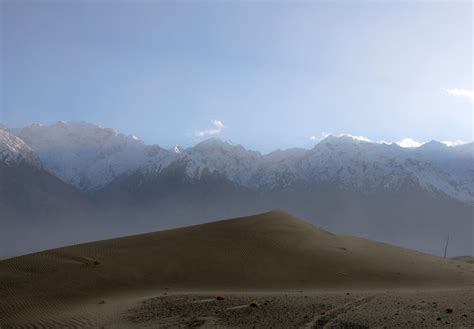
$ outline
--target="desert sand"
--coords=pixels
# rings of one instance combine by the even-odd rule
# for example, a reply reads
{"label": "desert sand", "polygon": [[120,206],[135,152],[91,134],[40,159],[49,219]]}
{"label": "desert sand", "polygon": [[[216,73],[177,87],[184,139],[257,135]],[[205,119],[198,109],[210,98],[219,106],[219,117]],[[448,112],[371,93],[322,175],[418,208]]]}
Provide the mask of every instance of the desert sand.
{"label": "desert sand", "polygon": [[357,328],[372,327],[435,327],[439,326],[474,327],[474,265],[443,258],[360,238],[335,235],[282,212],[273,211],[268,213],[177,229],[71,246],[0,261],[0,327],[124,327],[164,327],[338,327]]}

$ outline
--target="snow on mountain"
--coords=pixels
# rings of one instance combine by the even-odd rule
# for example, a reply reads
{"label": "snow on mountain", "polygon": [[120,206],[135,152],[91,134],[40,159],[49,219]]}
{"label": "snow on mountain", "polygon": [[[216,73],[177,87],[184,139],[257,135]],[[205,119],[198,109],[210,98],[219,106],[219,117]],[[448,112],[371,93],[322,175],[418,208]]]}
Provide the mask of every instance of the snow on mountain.
{"label": "snow on mountain", "polygon": [[156,171],[172,161],[174,157],[172,153],[157,146],[147,146],[135,136],[121,134],[112,129],[104,128],[86,122],[59,122],[52,125],[45,126],[37,124],[14,130],[15,134],[24,140],[41,158],[46,169],[67,182],[85,191],[95,190],[105,185],[124,172],[135,169],[148,162],[154,162]]}
{"label": "snow on mountain", "polygon": [[388,187],[395,183],[393,180],[399,181],[398,177],[403,169],[407,151],[395,144],[388,145],[384,144],[379,144],[356,140],[346,136],[338,137],[332,136],[328,136],[305,155],[299,163],[300,170],[304,176],[314,180],[334,181],[338,181],[347,186],[360,187],[364,186],[373,187],[384,186]]}
{"label": "snow on mountain", "polygon": [[182,154],[181,163],[186,164],[186,174],[193,178],[199,178],[202,174],[204,169],[210,172],[218,172],[224,175],[236,183],[245,186],[250,185],[254,176],[257,164],[262,161],[262,156],[259,152],[247,150],[240,145],[235,145],[229,141],[222,141],[215,138],[211,138],[185,150]]}
{"label": "snow on mountain", "polygon": [[279,149],[265,155],[265,159],[268,161],[277,162],[285,162],[289,159],[294,158],[301,156],[308,151],[307,149],[299,148],[290,148],[283,150]]}
{"label": "snow on mountain", "polygon": [[[354,188],[366,192],[372,192],[378,189],[396,189],[401,187],[405,184],[417,184],[426,189],[446,194],[451,197],[467,201],[474,201],[474,187],[466,173],[459,176],[424,154],[422,147],[413,149],[403,148],[395,144],[381,144],[355,140],[349,137],[338,137],[330,136],[318,144],[301,159],[298,165],[303,176],[307,179],[318,181],[333,181],[349,188]],[[435,148],[452,154],[454,150],[443,145],[427,145],[425,149]]]}
{"label": "snow on mountain", "polygon": [[65,181],[74,185],[85,191],[94,191],[106,185],[124,173],[142,170],[148,175],[158,174],[165,168],[173,164],[184,166],[186,176],[198,180],[204,172],[216,172],[223,175],[236,184],[257,189],[285,188],[299,182],[330,182],[348,189],[355,189],[364,193],[370,193],[382,189],[398,189],[407,184],[416,184],[430,191],[447,195],[460,200],[473,202],[474,195],[473,143],[450,147],[435,141],[429,142],[418,148],[403,148],[395,144],[382,144],[356,139],[350,136],[328,136],[310,150],[297,148],[275,151],[266,155],[246,149],[242,146],[212,138],[184,150],[177,145],[168,151],[156,145],[146,145],[136,137],[122,134],[114,130],[82,122],[61,122],[48,126],[36,124],[12,131],[19,137],[39,156],[45,168]]}
{"label": "snow on mountain", "polygon": [[175,145],[170,151],[171,151],[177,154],[181,154],[183,151],[183,150],[179,145]]}
{"label": "snow on mountain", "polygon": [[[415,184],[435,193],[443,193],[451,197],[465,201],[474,201],[474,182],[472,172],[464,171],[458,173],[450,167],[443,167],[440,161],[435,161],[423,152],[433,147],[447,153],[441,157],[447,159],[453,156],[452,163],[461,163],[456,149],[442,144],[427,144],[422,148],[407,149],[395,144],[380,144],[355,139],[349,136],[328,136],[311,150],[299,149],[279,150],[266,155],[247,150],[241,146],[216,139],[209,139],[185,150],[179,160],[186,165],[186,172],[189,177],[199,178],[203,171],[219,172],[235,183],[248,187],[260,189],[285,188],[298,182],[330,182],[349,189],[355,189],[364,193],[371,193],[381,189],[399,189],[408,184]],[[472,160],[465,162],[472,167]]]}
{"label": "snow on mountain", "polygon": [[30,148],[24,141],[12,134],[5,129],[0,129],[0,162],[9,166],[17,164],[27,164],[37,168],[41,168],[41,163],[38,157]]}

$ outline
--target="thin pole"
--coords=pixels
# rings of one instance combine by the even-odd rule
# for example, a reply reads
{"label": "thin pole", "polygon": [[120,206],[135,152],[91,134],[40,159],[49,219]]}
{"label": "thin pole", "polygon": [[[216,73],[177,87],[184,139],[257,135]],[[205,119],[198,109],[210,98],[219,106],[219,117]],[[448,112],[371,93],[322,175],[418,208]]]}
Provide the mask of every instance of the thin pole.
{"label": "thin pole", "polygon": [[448,236],[446,242],[444,253],[444,258],[446,258],[447,252],[449,241],[449,234]]}

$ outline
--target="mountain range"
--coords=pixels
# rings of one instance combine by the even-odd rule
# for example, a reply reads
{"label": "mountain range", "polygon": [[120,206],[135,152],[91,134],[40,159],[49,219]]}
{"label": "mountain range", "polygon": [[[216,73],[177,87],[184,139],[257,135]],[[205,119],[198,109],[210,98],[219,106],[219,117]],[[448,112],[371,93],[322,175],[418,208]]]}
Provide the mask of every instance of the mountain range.
{"label": "mountain range", "polygon": [[[452,146],[433,141],[416,148],[403,148],[397,145],[366,142],[347,136],[329,136],[310,149],[295,148],[264,154],[218,139],[209,139],[185,150],[178,146],[168,149],[155,145],[147,145],[135,137],[85,122],[59,122],[52,125],[35,124],[15,129],[0,126],[0,209],[4,229],[0,256],[27,252],[67,244],[204,222],[226,217],[242,216],[277,208],[288,211],[317,225],[338,233],[356,235],[437,254],[443,253],[445,239],[450,236],[450,255],[473,254],[474,166],[474,143]],[[29,242],[20,244],[21,236]]]}

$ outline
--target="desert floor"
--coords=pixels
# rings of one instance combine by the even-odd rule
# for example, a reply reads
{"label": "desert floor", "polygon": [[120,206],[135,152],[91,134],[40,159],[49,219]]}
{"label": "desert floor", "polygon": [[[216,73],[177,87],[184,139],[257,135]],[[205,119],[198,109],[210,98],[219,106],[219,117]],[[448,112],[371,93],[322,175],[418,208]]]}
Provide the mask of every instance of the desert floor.
{"label": "desert floor", "polygon": [[474,328],[474,289],[445,289],[416,291],[400,290],[396,291],[344,292],[312,292],[308,291],[245,293],[187,293],[168,290],[125,296],[113,296],[98,300],[92,300],[77,307],[70,305],[60,308],[55,307],[41,312],[32,311],[23,314],[21,318],[10,319],[10,323],[4,323],[0,328],[40,328],[44,327],[73,328],[209,328],[435,328],[439,327],[456,328]]}

